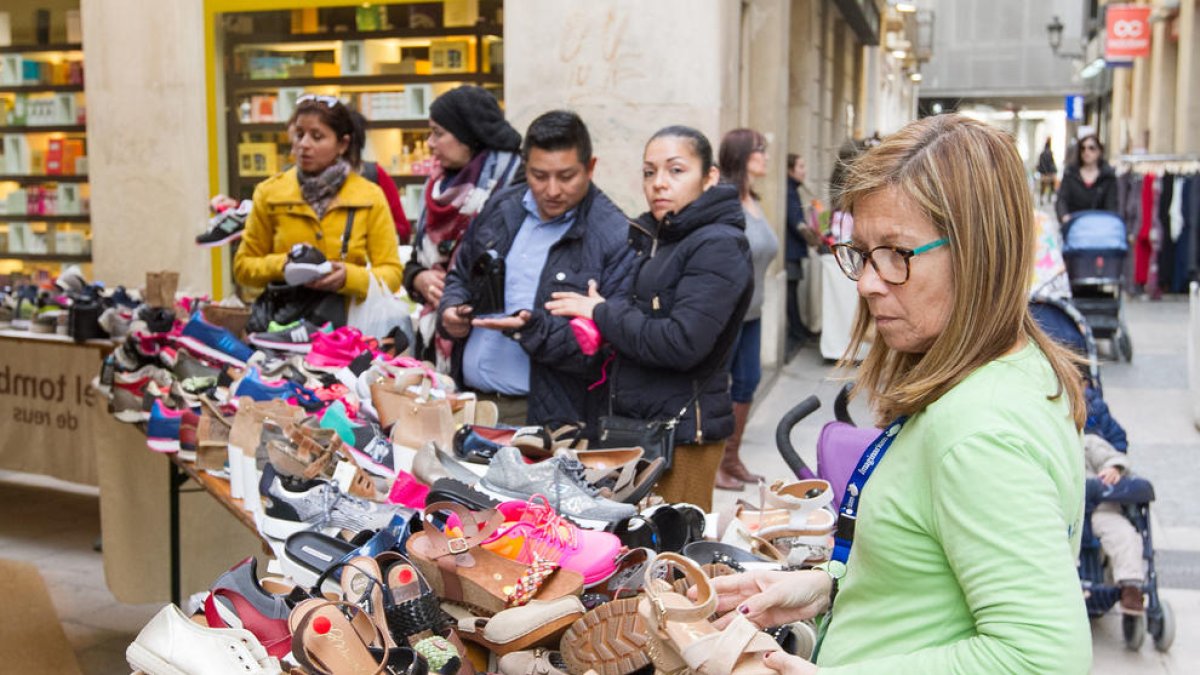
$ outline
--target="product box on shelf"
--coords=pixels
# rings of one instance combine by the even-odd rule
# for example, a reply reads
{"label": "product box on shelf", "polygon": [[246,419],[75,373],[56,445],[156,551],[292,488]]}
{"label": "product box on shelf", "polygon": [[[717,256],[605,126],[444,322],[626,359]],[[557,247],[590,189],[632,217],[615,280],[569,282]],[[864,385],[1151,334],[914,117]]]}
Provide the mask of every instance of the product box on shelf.
{"label": "product box on shelf", "polygon": [[478,0],[444,0],[443,23],[444,27],[474,27],[478,21],[479,15]]}
{"label": "product box on shelf", "polygon": [[275,109],[275,113],[276,117],[274,121],[285,122],[289,120],[295,111],[298,98],[304,94],[304,89],[300,87],[282,87],[277,90],[277,99]]}
{"label": "product box on shelf", "polygon": [[0,12],[0,47],[6,46],[10,46],[12,42],[11,23],[11,14],[6,11],[4,12]]}
{"label": "product box on shelf", "polygon": [[376,31],[385,29],[387,26],[387,9],[383,6],[362,6],[356,8],[355,15],[355,26],[358,31]]}
{"label": "product box on shelf", "polygon": [[8,174],[26,175],[31,173],[32,165],[28,140],[23,134],[8,134],[3,136],[3,144],[4,172]]}
{"label": "product box on shelf", "polygon": [[290,21],[291,33],[296,34],[302,34],[315,33],[320,31],[318,12],[317,8],[291,9]]}
{"label": "product box on shelf", "polygon": [[427,59],[419,59],[412,57],[407,57],[398,62],[380,62],[377,67],[380,75],[427,75],[432,74],[432,70],[431,61]]}
{"label": "product box on shelf", "polygon": [[239,174],[244,177],[266,177],[274,175],[278,170],[278,150],[275,143],[238,143]]}
{"label": "product box on shelf", "polygon": [[55,232],[55,248],[56,252],[61,254],[76,255],[83,254],[85,250],[85,238],[82,232],[74,230],[59,230]]}
{"label": "product box on shelf", "polygon": [[19,85],[23,83],[23,68],[24,58],[19,54],[4,54],[0,56],[0,85]]}
{"label": "product box on shelf", "polygon": [[431,72],[435,74],[468,72],[474,69],[474,59],[473,38],[431,39],[429,48],[431,64]]}
{"label": "product box on shelf", "polygon": [[19,253],[34,252],[30,250],[34,245],[33,240],[34,236],[29,224],[24,222],[14,222],[8,224],[8,252],[13,253]]}
{"label": "product box on shelf", "polygon": [[46,173],[52,175],[61,175],[63,172],[64,139],[58,138],[53,138],[48,141],[46,155]]}
{"label": "product box on shelf", "polygon": [[405,86],[404,92],[406,97],[405,108],[409,119],[425,119],[429,117],[429,110],[434,97],[432,85],[422,84],[411,84]]}
{"label": "product box on shelf", "polygon": [[290,56],[270,56],[261,55],[250,57],[248,61],[248,79],[281,79],[289,76],[288,68],[297,63],[297,58]]}
{"label": "product box on shelf", "polygon": [[78,171],[78,161],[84,157],[84,142],[80,139],[65,139],[63,144],[62,165],[64,174],[69,175],[74,175],[85,172]]}
{"label": "product box on shelf", "polygon": [[66,38],[68,43],[75,44],[82,43],[83,39],[82,32],[81,15],[81,11],[77,9],[66,10],[65,16],[66,28]]}
{"label": "product box on shelf", "polygon": [[72,183],[59,183],[56,187],[56,203],[57,213],[64,215],[79,215],[83,214],[83,205],[80,193],[80,185]]}
{"label": "product box on shelf", "polygon": [[290,78],[331,77],[336,77],[340,75],[340,69],[337,63],[317,62],[296,64],[287,66],[286,77]]}
{"label": "product box on shelf", "polygon": [[24,84],[35,84],[47,82],[51,79],[49,75],[50,69],[49,64],[43,62],[26,59],[22,61],[21,79]]}
{"label": "product box on shelf", "polygon": [[5,214],[18,215],[27,213],[27,200],[26,189],[19,188],[7,193],[3,206]]}
{"label": "product box on shelf", "polygon": [[28,115],[28,97],[24,94],[17,94],[12,99],[12,106],[9,110],[7,116],[7,124],[14,126],[23,126],[26,124]]}

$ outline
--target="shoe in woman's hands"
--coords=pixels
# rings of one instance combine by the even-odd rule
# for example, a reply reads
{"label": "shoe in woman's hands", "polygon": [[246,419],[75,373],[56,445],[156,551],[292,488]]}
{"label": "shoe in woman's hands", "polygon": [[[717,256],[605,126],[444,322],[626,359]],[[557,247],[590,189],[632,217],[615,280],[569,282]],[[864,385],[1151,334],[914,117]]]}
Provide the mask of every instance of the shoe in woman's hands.
{"label": "shoe in woman's hands", "polygon": [[831,580],[827,573],[819,571],[774,571],[759,570],[711,579],[711,583],[718,600],[716,614],[723,615],[712,624],[722,630],[733,618],[736,611],[760,628],[782,625],[814,617],[827,609],[831,590]]}

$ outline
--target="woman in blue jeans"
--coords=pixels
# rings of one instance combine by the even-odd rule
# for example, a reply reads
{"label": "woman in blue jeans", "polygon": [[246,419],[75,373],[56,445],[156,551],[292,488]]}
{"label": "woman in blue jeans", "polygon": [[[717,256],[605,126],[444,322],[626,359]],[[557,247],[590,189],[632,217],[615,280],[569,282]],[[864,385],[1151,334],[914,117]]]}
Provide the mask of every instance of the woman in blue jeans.
{"label": "woman in blue jeans", "polygon": [[754,274],[753,296],[731,356],[731,392],[735,425],[733,433],[726,440],[723,458],[715,480],[717,489],[742,490],[746,482],[755,483],[763,478],[749,471],[739,457],[742,436],[747,423],[753,397],[761,378],[761,318],[763,303],[763,289],[767,268],[779,252],[779,242],[766,218],[757,194],[751,187],[753,181],[766,175],[767,157],[766,139],[757,131],[743,128],[729,131],[722,140],[718,155],[718,163],[722,180],[737,187],[745,218],[745,234],[749,242]]}

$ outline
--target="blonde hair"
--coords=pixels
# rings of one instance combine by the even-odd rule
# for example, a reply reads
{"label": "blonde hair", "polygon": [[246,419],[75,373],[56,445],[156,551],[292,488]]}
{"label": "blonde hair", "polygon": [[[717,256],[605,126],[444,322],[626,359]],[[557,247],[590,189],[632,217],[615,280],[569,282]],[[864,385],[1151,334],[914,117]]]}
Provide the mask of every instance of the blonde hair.
{"label": "blonde hair", "polygon": [[[892,350],[881,340],[874,340],[858,371],[854,394],[867,393],[881,423],[923,410],[980,367],[1008,352],[1024,337],[1035,342],[1048,359],[1061,386],[1048,399],[1066,394],[1077,429],[1083,426],[1086,416],[1078,358],[1048,337],[1035,322],[1028,309],[1029,281],[1032,275],[1035,241],[1034,209],[1025,178],[1024,167],[1011,137],[1002,131],[958,114],[944,114],[912,122],[852,163],[839,207],[850,212],[865,198],[891,188],[911,201],[949,242],[955,293],[948,324],[926,353],[904,353]],[[838,365],[848,368],[874,329],[865,301],[861,298],[849,346]]]}

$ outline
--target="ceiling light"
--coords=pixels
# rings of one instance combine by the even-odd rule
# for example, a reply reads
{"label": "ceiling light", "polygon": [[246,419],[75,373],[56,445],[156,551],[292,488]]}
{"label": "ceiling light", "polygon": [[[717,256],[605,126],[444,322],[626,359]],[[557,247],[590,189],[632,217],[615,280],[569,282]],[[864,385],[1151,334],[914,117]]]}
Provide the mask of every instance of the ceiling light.
{"label": "ceiling light", "polygon": [[912,13],[917,11],[917,7],[914,3],[904,2],[896,3],[894,7],[897,12],[906,13]]}
{"label": "ceiling light", "polygon": [[910,75],[910,79],[914,82],[918,82],[922,81],[923,77],[921,73],[917,72]]}

